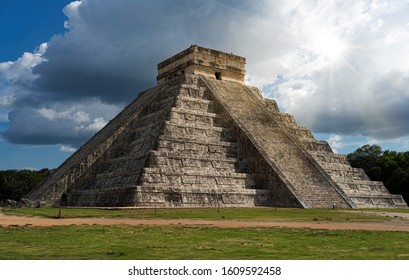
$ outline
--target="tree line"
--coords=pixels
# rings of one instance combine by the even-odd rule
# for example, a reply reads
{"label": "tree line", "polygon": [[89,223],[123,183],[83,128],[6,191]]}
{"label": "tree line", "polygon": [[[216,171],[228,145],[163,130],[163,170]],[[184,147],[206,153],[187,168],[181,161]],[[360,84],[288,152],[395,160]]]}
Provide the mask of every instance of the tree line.
{"label": "tree line", "polygon": [[38,171],[32,170],[4,170],[0,171],[0,203],[8,199],[18,201],[26,194],[29,192],[48,176],[52,171],[48,169],[42,169]]}
{"label": "tree line", "polygon": [[347,155],[347,157],[352,167],[363,168],[365,172],[372,181],[382,181],[390,193],[395,194],[401,194],[408,205],[409,203],[409,152],[400,152],[385,150],[384,152],[379,145],[364,145],[353,152]]}

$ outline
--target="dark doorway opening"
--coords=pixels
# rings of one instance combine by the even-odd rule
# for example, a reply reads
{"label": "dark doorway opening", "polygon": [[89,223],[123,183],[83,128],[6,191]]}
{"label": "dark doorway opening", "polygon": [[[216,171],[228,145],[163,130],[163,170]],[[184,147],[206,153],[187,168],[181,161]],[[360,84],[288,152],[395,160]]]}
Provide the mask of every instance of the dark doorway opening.
{"label": "dark doorway opening", "polygon": [[68,195],[64,193],[64,194],[61,195],[60,202],[60,206],[68,206]]}
{"label": "dark doorway opening", "polygon": [[221,73],[222,72],[215,72],[215,76],[217,80],[222,80]]}

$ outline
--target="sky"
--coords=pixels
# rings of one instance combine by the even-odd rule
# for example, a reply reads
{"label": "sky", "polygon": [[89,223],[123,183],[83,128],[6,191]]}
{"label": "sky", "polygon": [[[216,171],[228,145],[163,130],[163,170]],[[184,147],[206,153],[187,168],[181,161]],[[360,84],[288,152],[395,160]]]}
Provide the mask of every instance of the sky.
{"label": "sky", "polygon": [[0,169],[37,169],[57,167],[78,148],[145,89],[156,86],[156,64],[194,44],[246,57],[246,83],[259,88],[265,97],[275,99],[281,110],[294,115],[298,124],[310,128],[316,139],[328,141],[334,152],[348,154],[364,144],[379,144],[384,150],[409,151],[409,1],[359,0],[344,1],[230,0],[91,0],[74,1],[56,0],[1,0],[0,5]]}

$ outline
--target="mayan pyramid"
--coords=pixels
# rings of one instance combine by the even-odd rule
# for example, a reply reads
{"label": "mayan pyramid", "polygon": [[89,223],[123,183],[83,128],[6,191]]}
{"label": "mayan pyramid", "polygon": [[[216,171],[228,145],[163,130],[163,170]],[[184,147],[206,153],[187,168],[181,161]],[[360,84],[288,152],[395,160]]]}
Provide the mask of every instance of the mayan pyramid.
{"label": "mayan pyramid", "polygon": [[280,112],[275,101],[264,98],[258,89],[244,84],[245,68],[245,58],[195,45],[158,64],[158,85],[139,94],[137,98],[69,158],[39,186],[27,195],[28,200],[43,201],[50,205],[100,207],[243,207],[262,206],[310,208],[407,207],[401,196],[390,194],[381,182],[370,181],[363,171],[350,166],[344,155],[334,154],[327,142],[315,140],[309,129],[298,126],[292,115]]}

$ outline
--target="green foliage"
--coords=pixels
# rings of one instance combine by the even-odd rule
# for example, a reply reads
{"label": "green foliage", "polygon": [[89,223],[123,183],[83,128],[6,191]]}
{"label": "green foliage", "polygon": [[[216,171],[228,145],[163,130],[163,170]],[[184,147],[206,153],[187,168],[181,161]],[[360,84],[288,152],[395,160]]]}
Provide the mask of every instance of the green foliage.
{"label": "green foliage", "polygon": [[39,171],[27,170],[6,170],[0,171],[0,202],[4,200],[9,199],[19,201],[22,197],[30,191],[36,186],[50,174],[50,169],[43,169]]}
{"label": "green foliage", "polygon": [[376,145],[365,145],[361,147],[360,147],[352,153],[347,155],[347,157],[352,166],[362,168],[366,170],[370,169],[371,167],[375,167],[382,155],[382,149],[380,146]]}
{"label": "green foliage", "polygon": [[346,155],[352,167],[363,168],[370,179],[383,182],[390,193],[395,194],[401,194],[407,203],[409,204],[409,152],[400,152],[385,150],[387,151],[382,151],[381,147],[377,145],[364,145],[353,152],[353,153]]}

